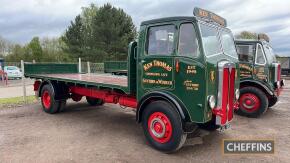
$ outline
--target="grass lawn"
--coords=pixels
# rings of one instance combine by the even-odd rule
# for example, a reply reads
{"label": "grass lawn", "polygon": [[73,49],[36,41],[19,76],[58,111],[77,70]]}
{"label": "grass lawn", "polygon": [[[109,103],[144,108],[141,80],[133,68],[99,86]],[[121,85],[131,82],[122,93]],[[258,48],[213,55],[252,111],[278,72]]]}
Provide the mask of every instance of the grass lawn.
{"label": "grass lawn", "polygon": [[[23,97],[15,97],[11,98],[0,98],[0,105],[21,105],[26,103],[23,101]],[[35,97],[36,96],[27,96],[27,104],[29,104],[33,103],[37,101]]]}

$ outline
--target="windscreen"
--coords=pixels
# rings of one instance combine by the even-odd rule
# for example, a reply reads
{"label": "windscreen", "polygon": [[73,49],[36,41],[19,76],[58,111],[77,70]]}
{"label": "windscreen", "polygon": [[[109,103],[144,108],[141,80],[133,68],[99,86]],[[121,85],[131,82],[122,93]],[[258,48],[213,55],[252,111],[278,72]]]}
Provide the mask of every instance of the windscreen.
{"label": "windscreen", "polygon": [[20,70],[16,67],[7,67],[7,70]]}
{"label": "windscreen", "polygon": [[206,56],[211,56],[209,55],[217,54],[222,52],[220,45],[218,36],[218,32],[217,28],[210,27],[206,25],[202,24],[200,25],[201,29],[201,32],[203,45],[204,51],[205,49]]}
{"label": "windscreen", "polygon": [[275,54],[273,50],[270,46],[266,45],[262,45],[264,46],[264,49],[268,62],[271,63],[277,62]]}
{"label": "windscreen", "polygon": [[234,39],[231,33],[227,31],[222,31],[221,34],[221,41],[224,52],[225,53],[228,55],[235,57],[237,57],[237,54],[234,42]]}
{"label": "windscreen", "polygon": [[209,26],[204,24],[200,24],[203,46],[204,50],[206,54],[204,55],[209,56],[214,54],[218,54],[223,52],[226,54],[238,58],[235,46],[233,37],[230,31],[226,31],[221,28]]}
{"label": "windscreen", "polygon": [[236,46],[239,58],[239,61],[244,62],[253,62],[255,50],[255,46],[250,44],[248,45],[238,45]]}

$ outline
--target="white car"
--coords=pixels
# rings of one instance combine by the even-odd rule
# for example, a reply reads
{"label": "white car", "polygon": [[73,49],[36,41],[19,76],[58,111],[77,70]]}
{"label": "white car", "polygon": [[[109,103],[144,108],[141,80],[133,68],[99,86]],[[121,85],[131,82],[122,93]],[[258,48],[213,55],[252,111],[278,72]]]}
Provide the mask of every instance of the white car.
{"label": "white car", "polygon": [[22,78],[22,74],[19,68],[15,66],[5,66],[4,68],[4,72],[5,72],[7,73],[8,79],[20,79]]}

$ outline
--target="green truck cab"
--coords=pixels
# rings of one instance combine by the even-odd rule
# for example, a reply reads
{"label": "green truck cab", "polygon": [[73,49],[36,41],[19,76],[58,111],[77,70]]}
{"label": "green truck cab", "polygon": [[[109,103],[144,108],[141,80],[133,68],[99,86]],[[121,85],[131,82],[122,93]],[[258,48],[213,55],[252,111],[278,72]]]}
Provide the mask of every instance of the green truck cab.
{"label": "green truck cab", "polygon": [[229,127],[233,117],[233,113],[239,97],[239,71],[238,56],[236,52],[233,36],[230,30],[226,28],[226,21],[217,15],[197,7],[194,11],[195,16],[187,17],[174,17],[158,19],[142,22],[138,41],[130,43],[128,50],[127,71],[127,76],[122,76],[106,74],[78,74],[77,65],[66,65],[60,64],[56,65],[42,64],[25,64],[25,77],[39,79],[34,83],[34,88],[41,100],[44,112],[55,113],[62,111],[68,98],[72,98],[75,101],[80,101],[83,96],[87,98],[87,102],[91,105],[101,105],[105,103],[112,103],[136,109],[136,121],[142,124],[146,139],[154,148],[166,152],[175,151],[181,147],[185,141],[188,133],[192,133],[199,127],[207,129],[225,129]]}
{"label": "green truck cab", "polygon": [[271,46],[267,41],[262,39],[258,40],[236,40],[235,42],[237,50],[239,56],[240,66],[240,91],[241,95],[239,101],[239,108],[236,112],[240,115],[251,117],[257,117],[261,115],[266,112],[268,108],[274,106],[278,100],[281,89],[284,85],[284,80],[281,80],[281,65],[277,61],[275,55]]}

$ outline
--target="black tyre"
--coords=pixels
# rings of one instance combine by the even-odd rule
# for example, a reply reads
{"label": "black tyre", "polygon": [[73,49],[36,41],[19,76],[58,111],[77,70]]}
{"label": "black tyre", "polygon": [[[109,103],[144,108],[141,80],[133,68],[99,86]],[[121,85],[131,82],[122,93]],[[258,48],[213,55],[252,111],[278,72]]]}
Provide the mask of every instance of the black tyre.
{"label": "black tyre", "polygon": [[238,115],[245,116],[253,118],[257,118],[258,117],[267,111],[268,107],[268,99],[264,92],[257,88],[253,87],[245,87],[241,89],[240,90],[240,95],[241,93],[239,100],[239,109],[235,111]]}
{"label": "black tyre", "polygon": [[278,99],[277,97],[273,97],[268,99],[269,102],[268,107],[272,107],[273,106],[277,103]]}
{"label": "black tyre", "polygon": [[101,99],[89,97],[86,97],[86,99],[89,105],[94,106],[99,106],[104,104],[104,101]]}
{"label": "black tyre", "polygon": [[182,128],[182,122],[179,114],[173,106],[167,102],[163,101],[154,101],[147,106],[144,110],[142,116],[142,124],[144,133],[147,140],[155,149],[168,153],[173,152],[181,148],[185,141],[187,136],[184,132]]}
{"label": "black tyre", "polygon": [[216,124],[216,117],[214,116],[209,122],[202,124],[198,124],[199,128],[209,131],[213,131],[221,127],[217,125]]}
{"label": "black tyre", "polygon": [[48,84],[44,86],[43,87],[41,91],[41,101],[43,108],[43,110],[47,113],[53,114],[58,112],[59,110],[60,102],[55,100],[54,97],[55,97],[55,93],[51,85]]}
{"label": "black tyre", "polygon": [[64,100],[60,100],[62,101],[59,101],[59,105],[58,112],[60,112],[64,111],[64,110],[66,106],[66,102],[68,101]]}

